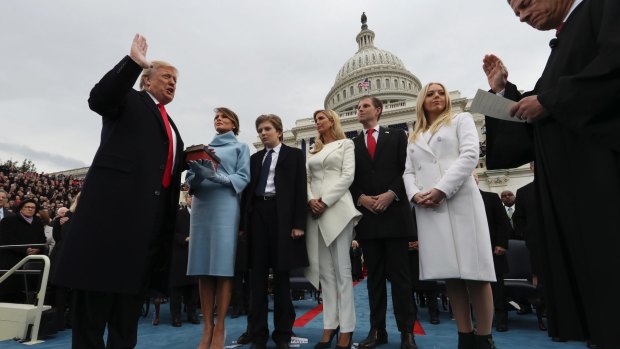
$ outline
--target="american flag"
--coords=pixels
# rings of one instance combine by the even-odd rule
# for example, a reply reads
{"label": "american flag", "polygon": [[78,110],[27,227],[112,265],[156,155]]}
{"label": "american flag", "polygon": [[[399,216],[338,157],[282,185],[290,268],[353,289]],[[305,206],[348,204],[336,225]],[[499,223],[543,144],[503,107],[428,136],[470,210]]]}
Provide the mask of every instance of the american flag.
{"label": "american flag", "polygon": [[358,87],[364,88],[367,89],[370,87],[370,82],[368,78],[367,78],[363,81],[358,83]]}

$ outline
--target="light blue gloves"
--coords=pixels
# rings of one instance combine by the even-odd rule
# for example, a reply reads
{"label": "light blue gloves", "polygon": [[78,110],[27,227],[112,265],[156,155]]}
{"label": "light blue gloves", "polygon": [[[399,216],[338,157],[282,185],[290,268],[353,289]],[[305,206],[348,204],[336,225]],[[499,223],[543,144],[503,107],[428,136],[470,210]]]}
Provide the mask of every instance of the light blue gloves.
{"label": "light blue gloves", "polygon": [[231,183],[230,179],[226,176],[216,172],[213,162],[209,160],[198,160],[194,161],[190,161],[188,165],[191,170],[195,175],[195,176],[190,177],[190,188],[194,183],[195,180],[207,179],[212,182],[224,185],[227,185]]}

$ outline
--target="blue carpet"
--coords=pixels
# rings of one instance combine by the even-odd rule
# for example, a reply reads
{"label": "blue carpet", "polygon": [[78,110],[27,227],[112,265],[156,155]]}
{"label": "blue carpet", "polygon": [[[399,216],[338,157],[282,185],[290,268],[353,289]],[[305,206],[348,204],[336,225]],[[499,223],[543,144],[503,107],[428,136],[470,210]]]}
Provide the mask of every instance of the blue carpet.
{"label": "blue carpet", "polygon": [[[179,328],[172,327],[168,304],[162,304],[159,326],[151,326],[152,314],[145,318],[140,318],[137,348],[166,348],[193,349],[197,347],[202,331],[202,326],[185,323]],[[538,349],[585,349],[585,343],[579,342],[556,343],[551,341],[546,332],[538,330],[535,314],[519,315],[514,312],[509,312],[509,332],[493,333],[496,344],[499,349],[515,349],[519,348]],[[428,321],[427,308],[421,308],[418,317],[426,335],[416,335],[416,341],[420,349],[456,349],[456,326],[454,321],[450,319],[448,312],[442,311],[440,315],[441,324],[432,326]],[[356,308],[357,326],[354,335],[354,344],[365,338],[369,329],[369,316],[366,284],[364,280],[354,287]],[[301,348],[311,349],[320,338],[322,331],[322,313],[302,327],[293,329],[296,336],[310,339],[308,344],[302,344]],[[34,347],[42,349],[70,348],[71,336],[70,329],[59,333]],[[233,341],[245,331],[247,321],[245,315],[235,319],[226,318],[227,336],[227,345],[231,345]],[[383,349],[399,349],[400,337],[393,317],[391,301],[388,299],[388,329],[389,343],[378,348]],[[294,301],[296,312],[298,317],[313,309],[318,303],[307,296],[307,300]],[[12,341],[1,341],[0,348],[7,349],[26,348],[23,344]],[[268,346],[275,346],[271,341]],[[270,312],[270,325],[272,325]],[[248,349],[249,345],[242,347]]]}

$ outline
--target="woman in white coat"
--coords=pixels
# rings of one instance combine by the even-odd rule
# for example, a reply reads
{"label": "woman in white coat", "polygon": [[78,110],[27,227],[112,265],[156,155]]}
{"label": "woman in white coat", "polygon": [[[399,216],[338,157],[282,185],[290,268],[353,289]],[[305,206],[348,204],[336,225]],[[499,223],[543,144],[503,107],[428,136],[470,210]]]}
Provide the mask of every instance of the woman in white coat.
{"label": "woman in white coat", "polygon": [[[481,195],[472,175],[479,158],[479,138],[472,116],[468,113],[452,114],[450,97],[441,83],[429,83],[422,89],[417,101],[417,121],[409,139],[405,171],[403,176],[408,198],[415,206],[419,240],[420,280],[445,279],[459,334],[459,348],[494,348],[491,333],[493,314],[493,300],[490,284],[495,278],[490,239],[484,206]],[[477,322],[475,335],[471,321],[470,302],[473,306]]]}
{"label": "woman in white coat", "polygon": [[333,337],[341,330],[336,348],[351,348],[352,334],[355,327],[355,311],[353,301],[352,277],[349,251],[353,237],[353,227],[361,217],[361,213],[356,210],[349,190],[354,178],[355,165],[354,146],[353,142],[345,137],[338,115],[333,110],[319,110],[314,113],[314,119],[318,133],[314,147],[310,152],[307,162],[308,194],[308,203],[310,210],[306,234],[306,243],[310,265],[306,270],[306,276],[313,285],[318,288],[320,282],[322,289],[324,324],[324,330],[322,340],[315,345],[315,349],[330,348]]}

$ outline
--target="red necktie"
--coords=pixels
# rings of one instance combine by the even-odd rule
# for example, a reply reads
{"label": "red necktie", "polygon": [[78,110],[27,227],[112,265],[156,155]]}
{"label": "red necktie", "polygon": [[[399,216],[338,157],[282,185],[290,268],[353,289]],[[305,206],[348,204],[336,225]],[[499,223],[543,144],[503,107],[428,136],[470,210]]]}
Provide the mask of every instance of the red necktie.
{"label": "red necktie", "polygon": [[170,185],[171,181],[171,176],[173,160],[173,144],[172,133],[167,113],[163,104],[158,104],[159,109],[165,126],[169,142],[167,162],[164,170],[164,174],[162,180],[162,185],[165,189]]}
{"label": "red necktie", "polygon": [[367,132],[367,146],[369,154],[371,159],[374,159],[374,157],[376,146],[376,141],[374,137],[373,138],[373,133],[377,130],[373,129],[368,129]]}
{"label": "red necktie", "polygon": [[556,31],[555,35],[557,38],[560,33],[562,29],[565,22],[561,22],[556,28]]}

